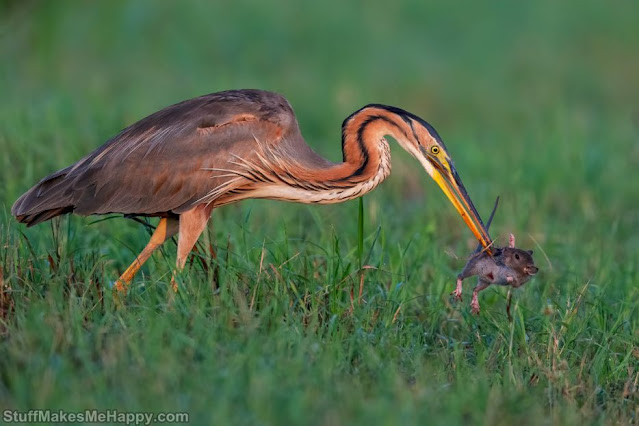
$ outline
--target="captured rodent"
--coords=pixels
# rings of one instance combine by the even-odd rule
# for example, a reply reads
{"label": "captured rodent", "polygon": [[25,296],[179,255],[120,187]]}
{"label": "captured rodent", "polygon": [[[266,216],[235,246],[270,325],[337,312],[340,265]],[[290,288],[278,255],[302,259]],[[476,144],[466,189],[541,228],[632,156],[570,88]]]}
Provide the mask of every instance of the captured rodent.
{"label": "captured rodent", "polygon": [[[470,276],[477,275],[478,281],[473,293],[471,304],[472,313],[478,314],[480,310],[478,299],[478,293],[492,284],[510,286],[517,288],[524,284],[539,271],[532,258],[533,250],[522,250],[515,247],[515,237],[510,233],[509,247],[494,248],[492,256],[481,249],[481,245],[470,257],[461,273],[457,277],[456,289],[451,293],[458,300],[462,301],[462,281]],[[498,204],[498,197],[486,227],[488,229],[493,218]]]}

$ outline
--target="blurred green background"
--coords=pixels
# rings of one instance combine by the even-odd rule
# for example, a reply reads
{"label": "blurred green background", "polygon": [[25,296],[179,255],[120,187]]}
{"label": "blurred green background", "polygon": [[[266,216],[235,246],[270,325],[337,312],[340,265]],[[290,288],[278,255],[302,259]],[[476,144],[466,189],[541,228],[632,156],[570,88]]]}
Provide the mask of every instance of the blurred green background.
{"label": "blurred green background", "polygon": [[[0,403],[9,408],[62,407],[123,407],[131,410],[168,408],[189,411],[196,421],[260,423],[472,422],[498,424],[590,421],[608,423],[637,421],[639,234],[639,3],[632,1],[440,2],[406,1],[384,2],[12,1],[0,1],[0,188],[2,261],[5,286],[0,304],[4,334],[0,354]],[[313,207],[252,200],[216,211],[208,238],[221,251],[222,296],[210,295],[210,272],[193,268],[184,279],[195,290],[174,310],[163,300],[174,254],[174,245],[144,267],[139,291],[124,311],[113,308],[108,287],[145,243],[146,231],[132,221],[72,218],[27,230],[15,223],[8,211],[17,197],[44,176],[81,158],[126,126],[167,105],[195,96],[232,88],[258,88],[279,92],[290,100],[309,145],[333,161],[340,160],[340,124],[347,115],[370,102],[403,107],[430,122],[442,136],[479,211],[486,216],[497,194],[503,198],[491,233],[502,240],[513,231],[521,247],[534,249],[542,274],[515,294],[519,304],[515,323],[506,322],[503,288],[482,294],[483,317],[470,317],[466,306],[448,303],[455,275],[474,244],[470,232],[417,162],[393,144],[393,174],[365,200],[367,262],[385,271],[366,276],[365,306],[353,311],[342,283],[353,271],[357,244],[357,202]],[[290,259],[284,276],[262,278],[262,263],[281,266]],[[307,308],[316,315],[316,328],[306,329]],[[262,300],[261,310],[241,298]],[[68,284],[71,273],[82,286]],[[54,268],[46,256],[59,259]]]}

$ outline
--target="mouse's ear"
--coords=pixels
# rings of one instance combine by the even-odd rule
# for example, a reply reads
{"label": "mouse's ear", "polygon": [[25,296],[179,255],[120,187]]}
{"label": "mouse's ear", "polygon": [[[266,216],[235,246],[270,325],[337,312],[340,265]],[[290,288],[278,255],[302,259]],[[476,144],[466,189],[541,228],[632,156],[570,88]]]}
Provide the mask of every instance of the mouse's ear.
{"label": "mouse's ear", "polygon": [[533,250],[527,250],[528,254],[533,255]]}

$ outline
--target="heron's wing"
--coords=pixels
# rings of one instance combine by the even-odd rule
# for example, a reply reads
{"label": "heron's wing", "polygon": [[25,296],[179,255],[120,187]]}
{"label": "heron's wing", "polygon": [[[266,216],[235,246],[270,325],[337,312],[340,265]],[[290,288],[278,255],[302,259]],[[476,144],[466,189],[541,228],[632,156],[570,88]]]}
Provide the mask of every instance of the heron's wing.
{"label": "heron's wing", "polygon": [[225,189],[224,185],[240,184],[241,176],[223,171],[233,168],[238,158],[250,161],[256,154],[257,142],[274,144],[301,140],[294,114],[288,102],[278,94],[254,90],[222,92],[193,99],[165,108],[135,123],[80,161],[45,178],[16,201],[11,212],[21,221],[32,225],[63,213],[72,212],[85,215],[91,214],[116,213],[148,215],[178,214],[191,208],[211,195],[216,188]]}

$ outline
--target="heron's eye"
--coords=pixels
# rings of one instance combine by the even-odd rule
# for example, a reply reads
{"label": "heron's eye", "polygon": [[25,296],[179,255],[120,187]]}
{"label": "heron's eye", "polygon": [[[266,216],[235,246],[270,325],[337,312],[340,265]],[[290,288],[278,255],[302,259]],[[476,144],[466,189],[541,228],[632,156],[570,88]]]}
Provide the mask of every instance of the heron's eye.
{"label": "heron's eye", "polygon": [[439,147],[434,145],[435,146],[431,146],[430,150],[433,155],[438,155],[440,151],[440,149]]}

